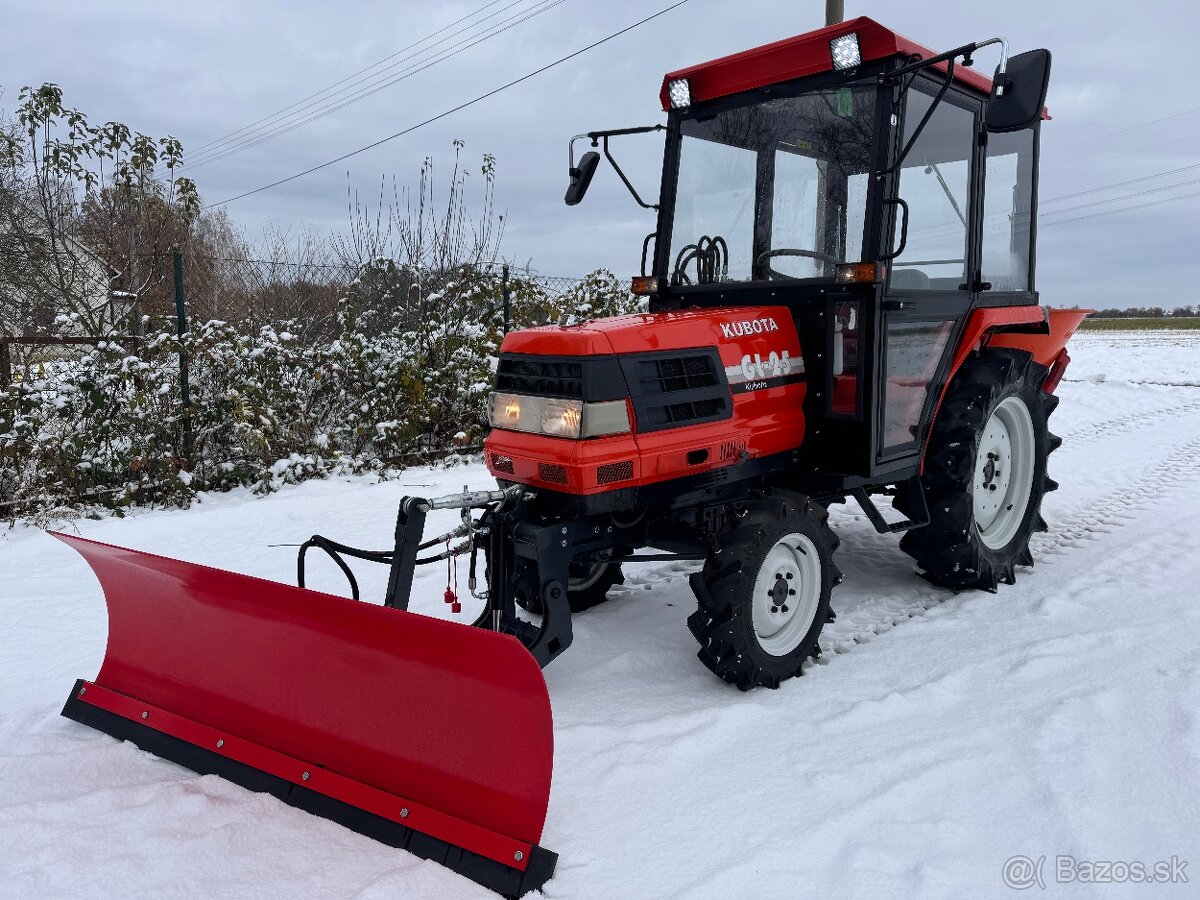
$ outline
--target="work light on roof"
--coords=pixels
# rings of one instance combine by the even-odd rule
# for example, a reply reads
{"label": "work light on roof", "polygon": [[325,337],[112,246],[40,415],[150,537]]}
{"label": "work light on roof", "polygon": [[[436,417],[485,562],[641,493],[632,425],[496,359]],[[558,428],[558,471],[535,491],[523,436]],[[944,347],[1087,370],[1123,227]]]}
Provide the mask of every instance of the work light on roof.
{"label": "work light on roof", "polygon": [[671,107],[674,109],[680,109],[685,108],[691,105],[690,82],[685,78],[671,80],[668,85],[668,91]]}
{"label": "work light on roof", "polygon": [[858,66],[861,62],[861,54],[857,33],[850,33],[835,38],[830,41],[830,46],[833,64],[836,69],[848,69]]}

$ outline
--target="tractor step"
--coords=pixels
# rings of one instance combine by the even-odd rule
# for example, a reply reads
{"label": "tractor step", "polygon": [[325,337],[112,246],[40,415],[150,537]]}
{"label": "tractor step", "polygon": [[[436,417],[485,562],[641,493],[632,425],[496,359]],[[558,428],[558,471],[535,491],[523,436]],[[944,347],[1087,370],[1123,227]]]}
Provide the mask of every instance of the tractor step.
{"label": "tractor step", "polygon": [[897,485],[897,493],[902,497],[906,511],[910,511],[909,518],[896,522],[886,522],[865,488],[860,487],[853,488],[848,492],[858,503],[877,532],[882,534],[903,532],[928,525],[930,516],[922,484],[920,478],[911,478]]}

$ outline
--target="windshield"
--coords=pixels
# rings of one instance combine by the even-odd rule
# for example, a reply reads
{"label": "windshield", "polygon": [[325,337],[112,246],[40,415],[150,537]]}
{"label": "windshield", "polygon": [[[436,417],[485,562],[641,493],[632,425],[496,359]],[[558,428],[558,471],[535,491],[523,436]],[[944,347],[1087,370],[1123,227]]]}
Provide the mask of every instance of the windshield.
{"label": "windshield", "polygon": [[832,277],[836,262],[860,261],[874,136],[875,87],[843,88],[776,98],[683,120],[669,268],[672,285],[686,285],[719,281],[742,282],[786,278]]}

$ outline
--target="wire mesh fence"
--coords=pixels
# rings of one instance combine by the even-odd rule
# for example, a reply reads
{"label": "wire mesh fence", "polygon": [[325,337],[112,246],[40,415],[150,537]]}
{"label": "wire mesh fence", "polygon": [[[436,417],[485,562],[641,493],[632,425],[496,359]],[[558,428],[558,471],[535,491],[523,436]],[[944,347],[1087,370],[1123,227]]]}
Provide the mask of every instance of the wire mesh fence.
{"label": "wire mesh fence", "polygon": [[30,517],[83,509],[153,504],[186,505],[198,491],[248,486],[261,491],[329,473],[384,472],[477,448],[488,428],[485,410],[494,362],[507,329],[569,322],[633,311],[638,304],[610,272],[599,271],[581,278],[550,276],[498,264],[429,273],[382,260],[354,266],[171,253],[165,266],[160,256],[141,293],[119,290],[102,328],[91,328],[79,313],[53,316],[50,328],[31,323],[17,335],[0,331],[0,363],[9,363],[0,386],[0,515]]}
{"label": "wire mesh fence", "polygon": [[135,291],[115,277],[105,295],[80,299],[93,315],[69,317],[70,309],[31,312],[0,296],[0,305],[12,308],[0,328],[0,388],[45,369],[47,364],[76,357],[103,340],[136,343],[157,326],[176,331],[177,295],[182,287],[185,330],[216,320],[252,333],[266,326],[285,331],[303,343],[334,339],[338,333],[338,310],[357,285],[360,308],[380,313],[395,313],[441,300],[450,285],[460,293],[465,282],[477,293],[493,297],[505,329],[550,323],[587,313],[587,288],[595,288],[595,276],[576,277],[547,275],[501,263],[471,265],[449,272],[417,271],[382,260],[365,263],[270,259],[183,252],[182,286],[175,284],[171,250],[139,253],[142,278]]}
{"label": "wire mesh fence", "polygon": [[379,313],[395,313],[468,290],[495,297],[508,324],[542,324],[553,321],[565,303],[589,281],[586,277],[550,276],[501,263],[471,264],[451,270],[436,272],[395,265],[390,259],[357,263],[300,262],[193,255],[186,259],[185,291],[187,314],[190,322],[221,321],[253,327],[284,327],[301,340],[323,340],[336,334],[338,308],[353,292],[361,308]]}

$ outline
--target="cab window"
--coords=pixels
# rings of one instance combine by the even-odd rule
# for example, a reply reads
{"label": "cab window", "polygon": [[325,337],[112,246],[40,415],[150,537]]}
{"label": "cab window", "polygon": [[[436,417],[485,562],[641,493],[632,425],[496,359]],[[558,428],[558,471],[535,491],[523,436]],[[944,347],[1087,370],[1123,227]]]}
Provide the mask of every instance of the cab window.
{"label": "cab window", "polygon": [[1034,202],[1034,133],[1032,129],[1017,132],[989,134],[988,139],[985,176],[983,235],[982,280],[990,285],[992,291],[1024,292],[1032,290],[1030,264]]}
{"label": "cab window", "polygon": [[[947,96],[938,106],[916,142],[909,151],[899,172],[898,195],[908,206],[907,242],[903,252],[892,262],[891,287],[900,290],[951,291],[966,290],[970,209],[970,169],[975,133],[975,114],[970,110],[954,105]],[[904,147],[933,102],[933,97],[914,87],[906,93],[903,142]]]}

